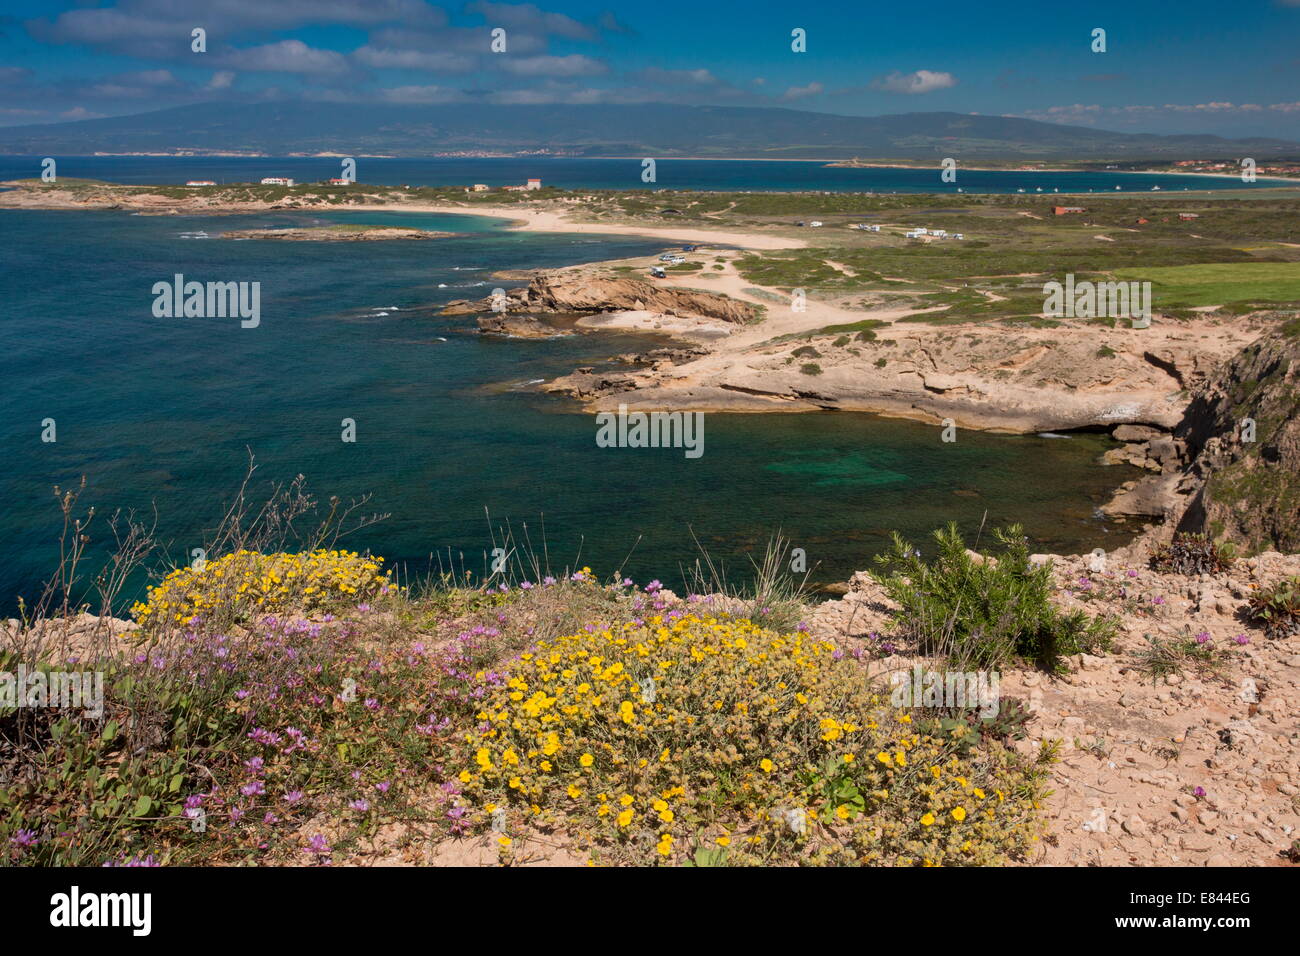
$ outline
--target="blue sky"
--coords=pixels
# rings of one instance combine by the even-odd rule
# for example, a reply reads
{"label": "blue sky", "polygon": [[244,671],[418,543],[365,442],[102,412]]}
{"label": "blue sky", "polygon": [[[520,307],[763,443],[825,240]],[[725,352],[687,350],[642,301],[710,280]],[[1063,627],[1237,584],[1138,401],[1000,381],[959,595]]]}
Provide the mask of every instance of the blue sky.
{"label": "blue sky", "polygon": [[[775,106],[857,115],[939,110],[1016,116],[1133,132],[1183,132],[1300,137],[1300,0],[1186,0],[1182,2],[941,2],[662,0],[650,2],[430,3],[423,0],[110,0],[101,3],[0,1],[0,126],[118,115],[205,101],[309,98],[360,102],[633,103],[648,101]],[[506,30],[506,53],[490,52],[491,29]],[[191,51],[191,30],[207,30],[207,52]],[[791,30],[806,30],[807,52],[791,51]],[[1106,53],[1091,51],[1093,29],[1106,29]]]}

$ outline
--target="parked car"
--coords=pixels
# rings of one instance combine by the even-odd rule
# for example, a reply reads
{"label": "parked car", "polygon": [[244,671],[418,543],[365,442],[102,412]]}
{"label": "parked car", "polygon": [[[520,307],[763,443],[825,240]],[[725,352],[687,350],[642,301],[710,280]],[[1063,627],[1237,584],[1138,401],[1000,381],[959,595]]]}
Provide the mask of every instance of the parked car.
{"label": "parked car", "polygon": [[652,267],[650,270],[650,277],[662,279],[666,278],[666,274],[663,268],[659,267]]}

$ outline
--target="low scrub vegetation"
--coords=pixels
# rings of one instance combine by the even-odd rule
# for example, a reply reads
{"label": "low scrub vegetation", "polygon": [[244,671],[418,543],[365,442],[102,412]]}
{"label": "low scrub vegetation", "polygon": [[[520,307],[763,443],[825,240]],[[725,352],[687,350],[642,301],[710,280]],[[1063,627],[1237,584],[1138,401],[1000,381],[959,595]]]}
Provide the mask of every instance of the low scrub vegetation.
{"label": "low scrub vegetation", "polygon": [[891,550],[875,558],[878,568],[874,575],[892,599],[901,606],[900,635],[915,642],[921,653],[947,655],[955,664],[988,667],[1002,666],[1018,659],[1030,659],[1049,669],[1060,668],[1062,656],[1108,648],[1114,636],[1115,624],[1110,619],[1090,617],[1081,611],[1063,613],[1048,601],[1053,588],[1051,566],[1031,564],[1026,539],[1018,525],[994,531],[995,551],[983,555],[969,551],[955,524],[934,533],[937,552],[933,561],[925,561],[918,550],[895,533]]}
{"label": "low scrub vegetation", "polygon": [[[729,588],[707,556],[686,576],[693,594],[677,598],[654,580],[640,587],[616,572],[600,579],[587,567],[553,572],[505,539],[506,565],[471,584],[461,571],[412,585],[382,571],[382,559],[336,547],[333,533],[304,535],[297,550],[270,548],[312,505],[304,493],[279,494],[248,523],[239,505],[213,537],[205,560],[169,572],[132,609],[132,622],[87,615],[69,592],[79,578],[66,564],[0,648],[0,671],[95,671],[103,693],[76,706],[30,706],[26,700],[0,700],[0,862],[10,865],[144,866],[181,864],[298,865],[364,860],[380,846],[397,851],[485,841],[499,863],[523,862],[540,842],[597,865],[752,865],[771,864],[986,865],[1024,858],[1039,837],[1044,768],[1006,746],[1024,721],[1007,707],[993,722],[957,712],[939,719],[896,703],[867,671],[867,655],[814,636],[800,620],[806,606],[778,541],[745,588]],[[143,532],[109,577],[120,582],[149,551]],[[325,524],[337,526],[337,502]]]}
{"label": "low scrub vegetation", "polygon": [[1260,590],[1250,597],[1246,610],[1247,618],[1264,629],[1268,637],[1277,638],[1300,634],[1300,577],[1292,577],[1283,580],[1271,587]]}
{"label": "low scrub vegetation", "polygon": [[1171,542],[1156,549],[1150,557],[1151,567],[1158,571],[1188,575],[1195,575],[1205,573],[1217,573],[1228,569],[1236,559],[1231,543],[1219,544],[1203,534],[1179,532],[1175,534]]}

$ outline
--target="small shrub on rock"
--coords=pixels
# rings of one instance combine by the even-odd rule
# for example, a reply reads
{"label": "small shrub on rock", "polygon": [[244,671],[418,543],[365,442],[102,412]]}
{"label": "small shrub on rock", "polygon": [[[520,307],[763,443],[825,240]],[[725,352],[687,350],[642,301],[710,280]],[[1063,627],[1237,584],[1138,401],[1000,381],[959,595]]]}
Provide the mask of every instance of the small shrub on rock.
{"label": "small shrub on rock", "polygon": [[1156,549],[1150,557],[1151,568],[1162,572],[1186,575],[1211,574],[1227,570],[1235,560],[1230,544],[1219,545],[1202,533],[1176,533],[1171,542]]}
{"label": "small shrub on rock", "polygon": [[1251,622],[1262,627],[1269,638],[1282,638],[1300,633],[1300,576],[1292,576],[1254,594],[1248,601],[1246,615]]}
{"label": "small shrub on rock", "polygon": [[966,726],[922,732],[907,708],[897,708],[871,686],[861,662],[802,632],[782,633],[758,627],[749,620],[672,613],[545,641],[506,666],[448,762],[467,819],[476,830],[495,826],[505,847],[519,826],[567,833],[599,863],[691,862],[710,865],[838,864],[933,865],[987,864],[1022,856],[1037,838],[1038,772],[997,742],[971,747]]}
{"label": "small shrub on rock", "polygon": [[1030,659],[1049,669],[1060,668],[1060,657],[1109,648],[1117,626],[1109,618],[1092,618],[1080,610],[1065,614],[1048,600],[1054,588],[1051,565],[1032,566],[1027,542],[1019,525],[993,532],[1000,549],[995,556],[970,553],[955,524],[933,534],[939,549],[933,562],[924,561],[920,552],[895,532],[891,550],[875,558],[880,569],[872,575],[900,607],[901,636],[914,641],[922,654],[944,654],[953,664],[997,667],[1018,659]]}

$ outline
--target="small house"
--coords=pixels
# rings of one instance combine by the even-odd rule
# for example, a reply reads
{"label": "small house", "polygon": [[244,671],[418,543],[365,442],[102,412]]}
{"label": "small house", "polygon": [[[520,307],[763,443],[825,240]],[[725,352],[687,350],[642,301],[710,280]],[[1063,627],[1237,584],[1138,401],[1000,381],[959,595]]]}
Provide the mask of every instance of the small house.
{"label": "small house", "polygon": [[292,178],[276,177],[268,177],[262,179],[259,184],[263,185],[282,186],[290,187],[294,186],[295,182]]}
{"label": "small house", "polygon": [[540,190],[542,187],[542,181],[538,178],[531,178],[526,181],[525,190],[528,191]]}

